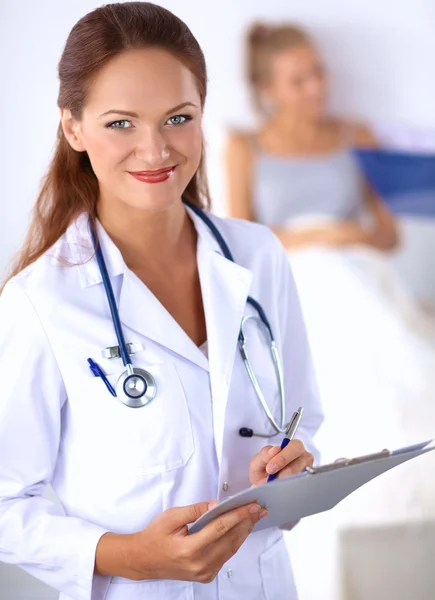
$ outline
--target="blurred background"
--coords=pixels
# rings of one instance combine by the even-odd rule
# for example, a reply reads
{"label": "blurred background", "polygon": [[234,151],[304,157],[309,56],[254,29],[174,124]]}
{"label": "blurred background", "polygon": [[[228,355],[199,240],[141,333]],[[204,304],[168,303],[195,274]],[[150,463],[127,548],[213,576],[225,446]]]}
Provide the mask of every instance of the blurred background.
{"label": "blurred background", "polygon": [[[290,21],[308,32],[324,62],[329,78],[327,111],[349,121],[367,124],[382,145],[402,152],[435,156],[435,80],[433,76],[435,0],[309,0],[267,0],[221,0],[216,7],[197,0],[159,1],[185,21],[196,36],[206,56],[210,85],[205,118],[209,177],[215,212],[222,216],[230,213],[225,162],[228,133],[235,130],[254,131],[259,124],[246,80],[246,33],[253,22],[262,21],[272,27]],[[0,208],[0,278],[22,239],[27,226],[30,211],[53,149],[58,123],[56,67],[68,34],[77,19],[101,4],[90,0],[40,0],[36,3],[26,0],[19,3],[3,0],[0,4],[0,49],[3,69],[1,105],[3,140],[0,146],[2,197]],[[433,558],[435,554],[435,526],[431,509],[403,514],[394,519],[361,518],[361,510],[376,511],[369,485],[358,503],[336,513],[344,518],[320,515],[307,520],[286,536],[302,600],[390,600],[429,600],[435,597]],[[384,258],[396,273],[407,299],[429,320],[435,312],[435,217],[413,213],[412,209],[396,215],[401,243]],[[0,564],[0,599],[50,600],[58,595],[15,568]],[[432,341],[427,335],[420,355],[426,371],[414,371],[417,378],[430,371]],[[407,362],[406,354],[389,356],[391,373]],[[421,397],[433,399],[432,379],[421,383]],[[421,476],[435,481],[435,461],[423,463],[429,471]],[[395,340],[414,349],[415,339],[397,336]],[[348,379],[349,386],[359,386],[367,373],[361,373],[357,381]],[[377,335],[397,334],[393,324]],[[392,338],[382,345],[387,355],[394,342]],[[384,376],[383,389],[388,397],[390,388]],[[394,393],[387,400],[394,409]],[[364,322],[366,316],[360,313],[356,317]],[[376,397],[366,408],[376,406]],[[325,404],[327,418],[330,404]]]}

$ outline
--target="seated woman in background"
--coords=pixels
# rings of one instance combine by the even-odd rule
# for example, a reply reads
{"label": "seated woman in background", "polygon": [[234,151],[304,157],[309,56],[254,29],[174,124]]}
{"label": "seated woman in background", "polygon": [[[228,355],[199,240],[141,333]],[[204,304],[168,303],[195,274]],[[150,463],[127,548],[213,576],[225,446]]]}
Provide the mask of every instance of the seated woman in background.
{"label": "seated woman in background", "polygon": [[[342,456],[356,455],[424,440],[435,436],[435,323],[422,313],[398,280],[388,260],[388,253],[398,245],[398,228],[393,216],[364,180],[352,153],[354,147],[376,146],[376,141],[367,127],[329,116],[325,110],[327,85],[324,66],[312,42],[304,31],[289,25],[273,27],[257,24],[248,35],[248,75],[254,98],[263,118],[257,132],[231,132],[226,155],[230,216],[258,221],[271,227],[287,250],[298,288],[305,317],[326,418],[318,439],[324,462]],[[435,514],[435,478],[425,476],[424,469],[435,469],[434,457],[428,456],[387,474],[364,488],[330,514],[314,518],[316,525],[313,535],[319,534],[319,524],[346,523],[405,522]],[[330,576],[333,569],[331,548],[327,546],[322,556],[322,565],[311,563],[311,570],[321,569]],[[327,590],[321,577],[322,592],[321,599],[338,598],[336,590]],[[332,543],[332,530],[320,536],[325,544]],[[310,542],[305,560],[311,559],[313,548]]]}

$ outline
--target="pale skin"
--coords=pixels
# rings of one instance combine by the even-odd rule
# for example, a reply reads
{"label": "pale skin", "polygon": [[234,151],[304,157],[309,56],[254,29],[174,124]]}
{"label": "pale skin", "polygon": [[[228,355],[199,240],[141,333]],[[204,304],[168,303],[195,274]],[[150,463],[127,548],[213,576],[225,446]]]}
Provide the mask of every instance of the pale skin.
{"label": "pale skin", "polygon": [[[202,106],[195,79],[189,70],[169,53],[158,49],[143,49],[123,53],[108,63],[95,78],[80,117],[75,118],[68,109],[61,109],[62,128],[68,141],[77,152],[86,151],[99,183],[97,215],[104,228],[120,250],[127,265],[147,286],[197,346],[203,343],[207,336],[196,254],[196,231],[183,206],[181,196],[200,163],[202,136]],[[187,525],[209,510],[210,501],[166,510],[141,531],[130,534],[107,533],[101,537],[96,551],[95,573],[138,580],[153,579],[171,579],[204,582],[214,579],[224,563],[236,553],[258,521],[268,513],[258,505],[252,504],[224,514],[195,535],[187,535]],[[282,451],[277,447],[266,446],[251,460],[248,476],[252,485],[261,485],[267,481],[267,475],[279,469],[279,478],[295,474],[312,464],[313,458],[300,441],[293,441]],[[167,181],[155,184],[141,182],[131,176],[128,171],[156,170],[174,166],[176,170]],[[114,108],[117,114],[101,116]]]}
{"label": "pale skin", "polygon": [[[255,136],[255,145],[271,155],[283,157],[295,157],[328,154],[340,148],[344,136],[350,131],[353,144],[357,147],[377,147],[377,141],[367,127],[357,124],[349,124],[328,117],[325,113],[326,82],[323,66],[317,52],[307,43],[282,51],[273,58],[267,80],[259,89],[260,96],[274,106],[273,114],[263,122],[261,129]],[[333,247],[368,246],[381,251],[393,250],[398,243],[398,230],[393,216],[366,183],[365,200],[374,221],[370,228],[364,228],[359,221],[349,220],[321,227],[291,229],[278,227],[272,229],[286,249],[294,250],[319,244]],[[226,156],[229,213],[236,218],[254,220],[252,201],[252,178],[255,155],[252,135],[234,131],[229,137]]]}

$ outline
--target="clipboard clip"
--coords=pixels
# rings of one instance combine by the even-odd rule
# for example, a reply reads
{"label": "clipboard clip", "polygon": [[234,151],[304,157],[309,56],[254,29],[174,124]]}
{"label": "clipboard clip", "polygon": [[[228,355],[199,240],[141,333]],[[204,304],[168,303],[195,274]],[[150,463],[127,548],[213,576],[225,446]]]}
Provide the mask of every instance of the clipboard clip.
{"label": "clipboard clip", "polygon": [[391,456],[391,450],[385,449],[379,452],[353,458],[342,458],[338,459],[332,463],[330,463],[316,467],[306,467],[305,471],[311,474],[316,474],[330,471],[353,465],[371,461]]}

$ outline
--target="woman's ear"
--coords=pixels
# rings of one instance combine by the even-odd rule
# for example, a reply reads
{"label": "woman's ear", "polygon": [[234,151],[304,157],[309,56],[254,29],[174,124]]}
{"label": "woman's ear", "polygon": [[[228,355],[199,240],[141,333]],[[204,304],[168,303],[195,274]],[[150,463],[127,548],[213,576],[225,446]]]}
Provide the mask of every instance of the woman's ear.
{"label": "woman's ear", "polygon": [[64,134],[71,147],[78,152],[82,152],[86,150],[85,146],[82,139],[79,121],[73,118],[70,109],[61,109],[61,123]]}

